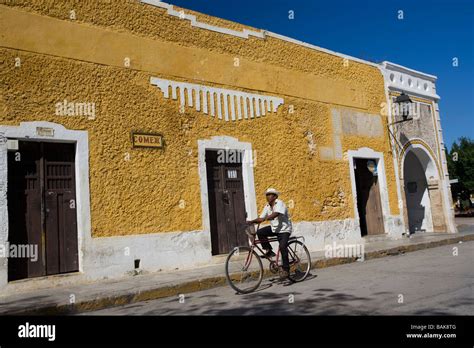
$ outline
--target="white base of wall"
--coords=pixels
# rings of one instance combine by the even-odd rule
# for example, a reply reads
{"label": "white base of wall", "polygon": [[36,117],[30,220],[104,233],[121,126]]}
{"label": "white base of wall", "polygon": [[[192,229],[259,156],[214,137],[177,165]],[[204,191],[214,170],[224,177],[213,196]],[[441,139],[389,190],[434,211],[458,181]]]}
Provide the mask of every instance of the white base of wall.
{"label": "white base of wall", "polygon": [[[83,251],[80,259],[84,262],[81,266],[81,272],[28,279],[7,283],[7,266],[1,269],[0,276],[5,280],[0,285],[2,295],[6,295],[21,291],[26,291],[62,285],[71,285],[103,279],[116,279],[133,275],[135,271],[135,260],[140,259],[140,269],[143,273],[189,269],[212,264],[210,233],[203,231],[192,231],[190,232],[173,232],[117,237],[95,238],[85,238]],[[361,237],[358,220],[353,219],[294,223],[294,236],[301,236],[305,237],[305,243],[310,251],[324,250],[325,245],[340,244],[364,244],[365,240]],[[388,238],[393,239],[401,238],[403,227],[400,216],[390,216],[386,223],[390,226]]]}
{"label": "white base of wall", "polygon": [[[365,244],[365,240],[361,235],[359,221],[355,219],[346,219],[344,220],[333,220],[313,222],[301,222],[294,225],[294,236],[304,236],[306,245],[310,251],[324,250],[325,246],[335,244]],[[401,216],[389,216],[385,223],[389,228],[387,233],[380,235],[392,239],[401,239],[404,232],[402,220]]]}
{"label": "white base of wall", "polygon": [[194,231],[190,232],[173,232],[119,237],[93,238],[89,250],[84,256],[84,273],[93,278],[112,278],[134,272],[135,266],[134,260],[140,259],[140,269],[147,272],[152,272],[191,268],[208,264],[211,260],[211,242],[209,234],[202,231]]}
{"label": "white base of wall", "polygon": [[387,226],[388,235],[393,239],[399,239],[403,237],[402,235],[405,233],[405,227],[404,222],[402,216],[395,215],[397,216],[392,216],[384,217],[385,221],[386,221],[385,225]]}

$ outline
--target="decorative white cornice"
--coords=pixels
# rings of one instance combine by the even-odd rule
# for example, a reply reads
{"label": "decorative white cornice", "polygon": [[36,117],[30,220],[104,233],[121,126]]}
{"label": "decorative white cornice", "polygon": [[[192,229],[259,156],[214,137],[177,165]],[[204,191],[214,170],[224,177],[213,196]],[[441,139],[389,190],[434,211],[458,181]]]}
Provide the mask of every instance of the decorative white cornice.
{"label": "decorative white cornice", "polygon": [[265,30],[257,30],[259,31],[244,29],[242,31],[238,31],[201,22],[197,20],[196,16],[188,14],[183,11],[176,11],[172,5],[158,0],[141,0],[142,3],[166,9],[168,14],[184,20],[188,20],[191,22],[191,26],[212,31],[247,39],[251,36],[253,36],[264,40],[267,36],[292,43],[304,47],[322,52],[349,60],[376,67],[380,66],[375,63],[330,50],[282,35]]}
{"label": "decorative white cornice", "polygon": [[252,30],[244,29],[241,31],[234,30],[205,23],[198,21],[195,15],[186,14],[183,10],[179,11],[175,10],[173,5],[157,0],[141,0],[142,3],[166,9],[168,14],[184,20],[189,20],[192,26],[198,28],[247,39],[251,36],[263,39],[267,37],[271,37],[298,45],[304,47],[322,52],[345,59],[357,62],[375,67],[381,70],[384,76],[387,86],[390,90],[403,91],[434,99],[441,99],[436,93],[435,81],[438,77],[421,72],[393,63],[385,61],[379,64],[368,61],[330,50],[266,30]]}
{"label": "decorative white cornice", "polygon": [[409,73],[415,76],[435,82],[437,80],[437,76],[418,71],[392,62],[386,61],[382,62],[382,64],[385,68],[396,71],[405,72]]}
{"label": "decorative white cornice", "polygon": [[382,72],[388,88],[394,91],[405,92],[409,94],[413,94],[437,100],[441,98],[436,94],[436,86],[435,84],[437,77],[433,75],[427,74],[411,69],[404,67],[400,65],[385,61],[381,64],[382,68]]}
{"label": "decorative white cornice", "polygon": [[193,107],[197,110],[217,117],[226,121],[248,119],[263,116],[268,112],[277,112],[278,107],[285,102],[282,98],[262,95],[227,89],[213,87],[152,77],[150,83],[158,87],[166,98],[170,98],[170,87],[171,89],[171,98],[175,100],[179,97],[180,105],[185,106]]}
{"label": "decorative white cornice", "polygon": [[226,28],[211,25],[201,22],[197,21],[196,16],[184,13],[184,11],[176,11],[172,5],[158,0],[140,0],[144,3],[167,9],[167,14],[174,16],[187,20],[191,21],[191,25],[194,27],[205,29],[222,33],[232,35],[243,38],[247,38],[251,35],[260,38],[264,39],[264,33],[245,29],[242,31],[238,31]]}

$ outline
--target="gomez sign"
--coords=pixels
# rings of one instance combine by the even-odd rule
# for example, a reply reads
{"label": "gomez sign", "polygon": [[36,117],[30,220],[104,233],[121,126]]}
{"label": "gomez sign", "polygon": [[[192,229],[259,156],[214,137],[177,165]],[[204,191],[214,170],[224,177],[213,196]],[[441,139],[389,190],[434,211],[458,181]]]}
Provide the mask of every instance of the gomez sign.
{"label": "gomez sign", "polygon": [[158,134],[132,133],[132,141],[133,147],[159,148],[163,148],[163,139],[162,135]]}

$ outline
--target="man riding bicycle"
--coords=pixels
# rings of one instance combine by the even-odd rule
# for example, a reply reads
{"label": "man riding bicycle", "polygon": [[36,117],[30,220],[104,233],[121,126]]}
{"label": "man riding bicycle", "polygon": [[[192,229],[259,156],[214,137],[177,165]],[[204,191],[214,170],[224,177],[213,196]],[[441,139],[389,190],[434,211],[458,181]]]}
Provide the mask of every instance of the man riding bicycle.
{"label": "man riding bicycle", "polygon": [[282,271],[280,274],[280,278],[284,279],[288,278],[289,272],[288,242],[292,231],[292,224],[288,214],[288,210],[284,202],[278,199],[279,193],[275,188],[269,188],[265,193],[267,202],[259,218],[246,222],[249,224],[261,223],[265,221],[270,221],[270,225],[262,228],[258,230],[257,234],[261,242],[262,248],[266,250],[265,257],[270,257],[275,256],[271,245],[268,241],[268,237],[273,236],[277,236],[279,243],[279,249],[281,253],[282,261]]}

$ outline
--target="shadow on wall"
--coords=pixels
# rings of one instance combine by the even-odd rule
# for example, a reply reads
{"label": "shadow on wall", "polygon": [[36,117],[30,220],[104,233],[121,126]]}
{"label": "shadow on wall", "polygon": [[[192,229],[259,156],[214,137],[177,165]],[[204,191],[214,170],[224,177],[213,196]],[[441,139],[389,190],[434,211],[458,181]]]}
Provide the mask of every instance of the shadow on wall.
{"label": "shadow on wall", "polygon": [[400,132],[399,141],[401,145],[406,144],[409,140],[409,138],[404,134],[406,133]]}

